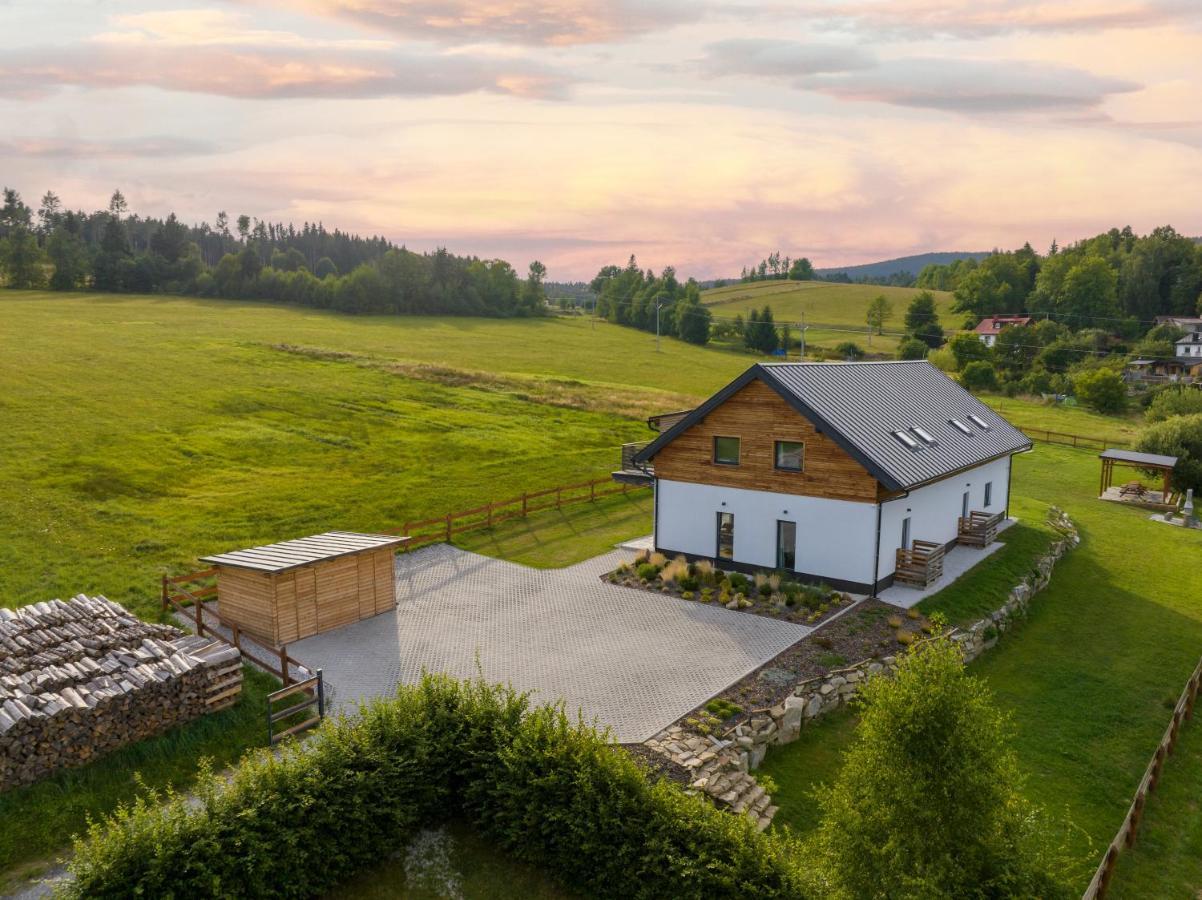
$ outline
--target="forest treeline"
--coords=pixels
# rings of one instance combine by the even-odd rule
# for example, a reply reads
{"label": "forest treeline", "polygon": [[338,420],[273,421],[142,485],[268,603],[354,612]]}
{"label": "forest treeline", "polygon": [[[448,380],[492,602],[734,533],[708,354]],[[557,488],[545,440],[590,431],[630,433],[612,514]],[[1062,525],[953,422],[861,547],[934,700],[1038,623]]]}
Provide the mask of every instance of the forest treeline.
{"label": "forest treeline", "polygon": [[674,268],[668,266],[658,276],[651,270],[642,271],[635,257],[631,255],[625,268],[615,265],[604,266],[588,286],[596,297],[596,314],[613,323],[632,326],[654,333],[678,337],[688,342],[701,345],[710,341],[712,316],[710,310],[701,304],[699,284],[691,278],[684,282],[678,281]]}
{"label": "forest treeline", "polygon": [[543,282],[545,267],[534,261],[523,279],[507,261],[456,256],[441,248],[431,253],[414,253],[381,237],[363,237],[325,229],[321,224],[278,224],[219,212],[213,224],[185,225],[173,213],[163,220],[132,214],[121,191],[114,192],[107,209],[91,212],[67,210],[54,192],[46,192],[35,214],[14,189],[5,188],[0,213],[0,278],[11,288],[85,289],[139,293],[169,293],[282,302],[353,313],[517,316],[542,314],[546,308]]}

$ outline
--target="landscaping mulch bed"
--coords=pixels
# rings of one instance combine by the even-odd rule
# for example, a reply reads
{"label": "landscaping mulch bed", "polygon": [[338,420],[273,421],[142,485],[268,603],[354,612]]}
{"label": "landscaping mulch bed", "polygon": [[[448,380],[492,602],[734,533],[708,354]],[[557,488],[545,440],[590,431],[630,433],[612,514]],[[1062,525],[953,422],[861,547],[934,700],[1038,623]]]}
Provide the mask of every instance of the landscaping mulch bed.
{"label": "landscaping mulch bed", "polygon": [[690,770],[659,753],[642,744],[623,744],[616,746],[621,750],[627,752],[646,773],[652,781],[660,777],[688,786],[693,779]]}
{"label": "landscaping mulch bed", "polygon": [[706,708],[721,708],[714,700],[737,705],[742,711],[707,722],[710,731],[722,732],[749,718],[754,710],[767,708],[782,702],[790,695],[798,682],[830,673],[866,659],[896,655],[904,649],[897,639],[895,627],[889,625],[890,617],[900,617],[904,629],[918,633],[925,619],[910,620],[904,611],[875,599],[865,599],[838,619],[799,641],[719,694],[712,700],[680,720],[684,723],[706,716]]}

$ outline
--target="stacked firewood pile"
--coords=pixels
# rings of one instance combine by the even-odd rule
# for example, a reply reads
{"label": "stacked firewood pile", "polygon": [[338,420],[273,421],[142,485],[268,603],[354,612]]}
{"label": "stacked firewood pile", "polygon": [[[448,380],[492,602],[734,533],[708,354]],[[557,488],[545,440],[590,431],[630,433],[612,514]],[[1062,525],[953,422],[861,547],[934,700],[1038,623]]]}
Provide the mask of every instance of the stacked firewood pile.
{"label": "stacked firewood pile", "polygon": [[61,768],[81,765],[115,749],[234,703],[242,685],[240,652],[224,643],[188,635],[174,627],[143,622],[107,598],[79,596],[67,602],[59,600],[37,603],[15,610],[0,607],[0,791],[33,782]]}

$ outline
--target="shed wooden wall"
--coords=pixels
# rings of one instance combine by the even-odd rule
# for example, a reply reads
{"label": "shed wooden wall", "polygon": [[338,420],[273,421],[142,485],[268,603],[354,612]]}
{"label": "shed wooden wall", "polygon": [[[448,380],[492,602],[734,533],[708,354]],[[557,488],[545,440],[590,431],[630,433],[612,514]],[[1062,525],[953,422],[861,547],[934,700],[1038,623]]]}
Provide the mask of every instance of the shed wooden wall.
{"label": "shed wooden wall", "polygon": [[[705,419],[684,432],[654,456],[655,476],[669,480],[862,502],[878,501],[878,482],[867,470],[785,401],[775,390],[757,379],[747,385],[714,410]],[[803,472],[782,471],[775,468],[774,443],[778,440],[800,441],[805,444]],[[716,464],[713,460],[713,440],[715,436],[740,437],[740,463],[736,466]]]}
{"label": "shed wooden wall", "polygon": [[390,547],[334,559],[276,574],[259,574],[245,570],[222,567],[219,574],[219,596],[221,615],[254,636],[275,644],[286,644],[384,612],[395,607],[394,549]]}

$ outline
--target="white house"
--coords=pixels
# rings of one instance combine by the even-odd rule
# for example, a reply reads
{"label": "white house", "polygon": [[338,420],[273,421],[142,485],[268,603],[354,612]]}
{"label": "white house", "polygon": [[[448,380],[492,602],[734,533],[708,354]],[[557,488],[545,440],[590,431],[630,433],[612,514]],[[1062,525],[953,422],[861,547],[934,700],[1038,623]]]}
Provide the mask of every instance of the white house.
{"label": "white house", "polygon": [[1175,343],[1176,355],[1179,358],[1188,358],[1195,359],[1202,358],[1202,331],[1195,331],[1184,336]]}
{"label": "white house", "polygon": [[1008,506],[1012,456],[1032,447],[1027,437],[926,361],[756,364],[697,408],[678,418],[642,450],[624,455],[625,476],[640,476],[654,484],[654,545],[663,553],[711,560],[726,569],[779,569],[794,572],[801,580],[824,581],[840,589],[873,594],[893,583],[899,548],[953,545],[961,535],[960,523],[977,511],[996,521]]}
{"label": "white house", "polygon": [[987,317],[981,320],[974,330],[980,340],[988,347],[994,347],[997,337],[1004,328],[1011,327],[1025,327],[1031,324],[1032,318],[1027,316],[998,315]]}

